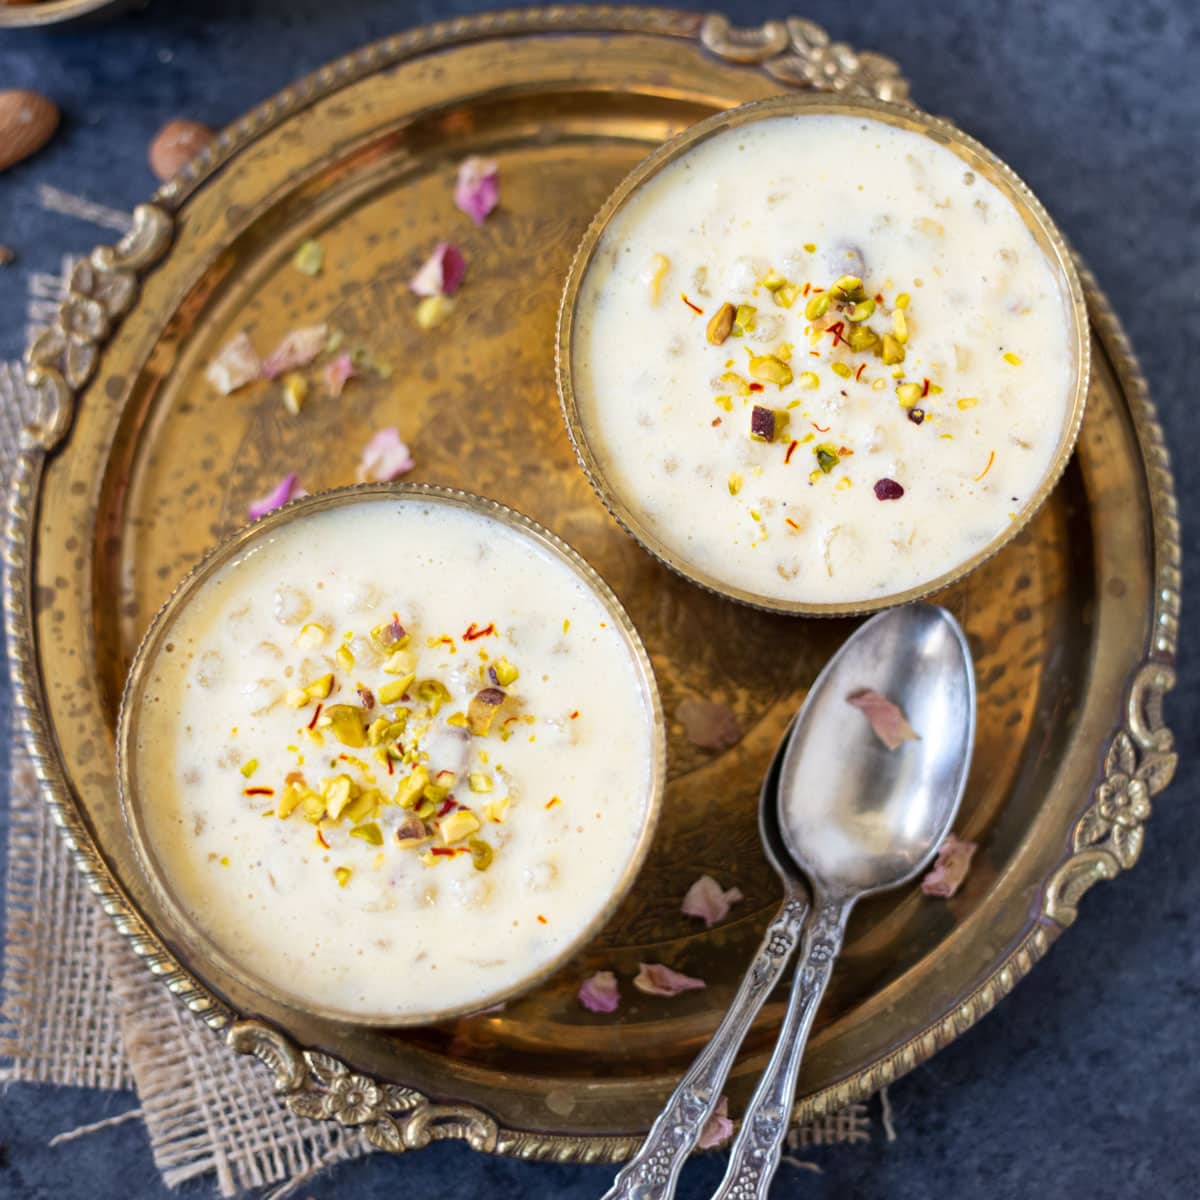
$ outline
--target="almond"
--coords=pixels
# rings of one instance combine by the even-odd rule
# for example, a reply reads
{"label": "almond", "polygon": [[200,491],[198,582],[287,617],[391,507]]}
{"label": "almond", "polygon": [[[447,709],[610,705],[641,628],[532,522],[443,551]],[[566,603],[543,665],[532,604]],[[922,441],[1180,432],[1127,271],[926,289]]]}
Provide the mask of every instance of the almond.
{"label": "almond", "polygon": [[155,175],[162,181],[169,180],[191,159],[214,139],[214,132],[202,123],[184,119],[176,119],[164,125],[153,140],[149,149],[149,163]]}
{"label": "almond", "polygon": [[50,99],[33,91],[21,90],[0,91],[0,172],[39,151],[51,138],[59,123],[59,111]]}

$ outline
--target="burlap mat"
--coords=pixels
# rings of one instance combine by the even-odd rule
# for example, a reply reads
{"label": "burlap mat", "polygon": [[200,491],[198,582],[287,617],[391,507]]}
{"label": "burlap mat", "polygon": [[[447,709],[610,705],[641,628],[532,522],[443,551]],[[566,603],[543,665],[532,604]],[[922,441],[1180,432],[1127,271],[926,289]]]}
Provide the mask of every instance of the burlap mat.
{"label": "burlap mat", "polygon": [[[51,821],[31,771],[14,736],[6,893],[7,915],[0,1006],[0,1080],[137,1091],[141,1108],[64,1135],[96,1135],[115,1121],[140,1118],[145,1123],[154,1159],[168,1187],[212,1172],[223,1197],[249,1189],[272,1188],[271,1197],[283,1197],[327,1165],[371,1151],[361,1133],[293,1116],[273,1090],[270,1075],[258,1062],[229,1052],[214,1034],[182,1009],[136,958],[87,891]],[[793,1151],[812,1145],[869,1143],[877,1125],[867,1104],[860,1104],[794,1131],[788,1142]],[[19,363],[0,363],[0,469],[7,487],[9,461],[29,399]],[[62,274],[30,274],[28,316],[31,328],[47,320],[60,301],[71,262],[64,259]],[[56,192],[38,197],[43,206],[114,229],[123,216],[83,199]],[[887,1095],[883,1093],[879,1123],[888,1141],[895,1137]],[[797,1168],[820,1169],[790,1154],[784,1160]]]}

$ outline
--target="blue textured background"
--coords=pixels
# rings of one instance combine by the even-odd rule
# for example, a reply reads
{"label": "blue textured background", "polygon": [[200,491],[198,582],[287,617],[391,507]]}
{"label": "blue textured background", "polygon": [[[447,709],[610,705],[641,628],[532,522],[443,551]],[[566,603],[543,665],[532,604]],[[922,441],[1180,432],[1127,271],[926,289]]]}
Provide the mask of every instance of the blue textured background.
{"label": "blue textured background", "polygon": [[[1142,861],[1131,875],[1088,894],[1079,923],[994,1015],[892,1089],[899,1141],[807,1152],[824,1174],[783,1170],[776,1196],[902,1198],[1068,1196],[1111,1198],[1197,1196],[1200,1173],[1200,934],[1194,866],[1200,859],[1200,827],[1190,811],[1200,773],[1195,725],[1200,711],[1200,681],[1188,656],[1167,713],[1183,754],[1182,768],[1151,823]],[[1133,337],[1157,399],[1174,459],[1185,522],[1186,596],[1196,596],[1195,461],[1200,451],[1200,267],[1198,257],[1200,126],[1200,8],[1194,0],[996,0],[916,5],[880,0],[814,7],[786,2],[721,6],[743,24],[802,10],[854,45],[882,49],[899,59],[922,106],[951,116],[1008,160],[1034,187],[1095,271]],[[155,186],[144,160],[150,138],[165,120],[186,115],[219,127],[296,77],[365,41],[426,21],[489,6],[466,0],[437,4],[376,0],[159,0],[140,13],[84,33],[0,34],[0,88],[30,87],[52,95],[64,112],[63,128],[46,151],[0,178],[0,241],[17,249],[20,265],[0,272],[0,359],[21,351],[26,270],[55,270],[63,252],[84,252],[99,240],[96,228],[39,209],[35,189],[46,182],[120,208],[132,207]],[[0,1095],[0,1197],[165,1197],[140,1124],[128,1124],[50,1151],[50,1135],[128,1108],[132,1098],[20,1085]],[[611,1174],[607,1168],[556,1167],[491,1160],[446,1143],[408,1158],[376,1157],[335,1169],[300,1191],[300,1197],[577,1197],[598,1197]],[[723,1165],[712,1156],[689,1166],[680,1195],[706,1196]]]}

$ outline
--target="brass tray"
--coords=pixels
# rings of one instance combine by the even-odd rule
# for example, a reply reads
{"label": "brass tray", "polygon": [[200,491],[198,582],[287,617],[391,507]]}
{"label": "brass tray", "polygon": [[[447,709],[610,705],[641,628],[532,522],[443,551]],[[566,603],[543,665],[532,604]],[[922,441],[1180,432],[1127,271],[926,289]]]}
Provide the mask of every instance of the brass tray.
{"label": "brass tray", "polygon": [[[643,553],[608,517],[575,464],[554,396],[555,306],[573,247],[614,183],[661,139],[721,107],[812,84],[902,99],[907,89],[890,61],[830,44],[816,25],[795,20],[737,32],[722,18],[647,9],[557,8],[494,14],[423,28],[374,45],[317,72],[245,117],[136,213],[132,234],[81,264],[56,324],[29,351],[42,417],[27,429],[10,492],[5,603],[16,711],[48,801],[93,889],[152,972],[234,1048],[259,1055],[296,1112],[363,1126],[375,1145],[398,1151],[457,1136],[484,1150],[530,1158],[613,1160],[625,1157],[722,1011],[776,901],[776,882],[760,856],[753,818],[756,788],[772,748],[814,674],[851,627],[847,621],[803,621],[747,610],[690,586]],[[133,859],[115,798],[113,728],[122,681],[138,638],[170,589],[211,543],[241,524],[249,500],[293,468],[311,489],[350,481],[365,437],[392,422],[415,449],[415,479],[468,488],[523,510],[575,545],[611,583],[647,641],[671,725],[671,779],[659,837],[635,891],[591,951],[534,994],[499,1012],[405,1033],[332,1026],[250,998],[205,963],[177,958]],[[947,903],[909,892],[864,904],[856,915],[802,1072],[796,1119],[838,1108],[889,1083],[973,1024],[1023,977],[1074,917],[1083,891],[1137,862],[1152,796],[1169,782],[1176,760],[1160,707],[1174,680],[1179,581],[1178,527],[1167,455],[1138,367],[1105,299],[1084,272],[1095,336],[1092,392],[1076,456],[1049,503],[1011,547],[940,597],[966,626],[976,656],[980,705],[976,763],[958,831],[983,846],[962,893]],[[232,332],[247,325],[262,349],[291,327],[326,318],[394,364],[393,378],[357,380],[339,403],[317,397],[294,419],[267,385],[218,401],[202,380],[203,368]],[[434,241],[451,236],[465,248],[470,272],[453,320],[431,336],[416,330],[406,281]],[[449,203],[455,163],[480,151],[500,158],[502,207],[477,231]],[[688,696],[726,699],[745,735],[719,756],[688,742],[674,714]],[[683,891],[704,870],[746,893],[729,922],[704,933],[678,911]],[[659,960],[708,980],[709,988],[670,1000],[640,997],[627,984],[638,959]],[[765,1060],[783,999],[776,997],[754,1027],[729,1088],[736,1114]],[[581,976],[607,966],[624,976],[624,1006],[611,1018],[584,1012],[574,998]],[[325,274],[308,281],[289,265],[296,244],[314,235],[326,248]]]}

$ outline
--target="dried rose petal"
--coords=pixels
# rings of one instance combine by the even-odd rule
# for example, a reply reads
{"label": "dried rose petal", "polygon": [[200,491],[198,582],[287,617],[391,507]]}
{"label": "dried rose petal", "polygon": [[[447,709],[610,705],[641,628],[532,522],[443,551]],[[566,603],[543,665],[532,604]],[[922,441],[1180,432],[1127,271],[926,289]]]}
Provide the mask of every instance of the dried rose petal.
{"label": "dried rose petal", "polygon": [[410,282],[410,288],[417,296],[428,297],[441,295],[452,296],[461,285],[466,271],[466,261],[459,249],[448,242],[439,242],[429,258]]}
{"label": "dried rose petal", "polygon": [[272,492],[252,502],[248,509],[248,515],[251,520],[256,520],[294,499],[307,494],[299,485],[298,474],[289,472],[279,483]]}
{"label": "dried rose petal", "polygon": [[358,471],[358,481],[375,482],[394,480],[413,468],[414,464],[409,447],[400,439],[397,428],[387,427],[378,431],[370,440],[364,449]]}
{"label": "dried rose petal", "polygon": [[495,160],[472,156],[460,163],[454,196],[455,205],[472,219],[477,225],[481,225],[498,204],[498,165]]}
{"label": "dried rose petal", "polygon": [[683,725],[686,736],[693,744],[706,749],[719,750],[730,748],[741,740],[742,734],[735,715],[728,705],[718,702],[687,698],[676,709],[676,716]]}
{"label": "dried rose petal", "polygon": [[904,488],[898,482],[886,477],[878,480],[874,485],[874,492],[877,499],[881,501],[896,500],[904,496]]}
{"label": "dried rose petal", "polygon": [[289,332],[280,343],[262,362],[262,375],[268,379],[273,379],[287,371],[302,367],[313,361],[326,345],[328,332],[325,323],[317,326],[301,328]]}
{"label": "dried rose petal", "polygon": [[960,839],[951,832],[939,849],[935,864],[924,878],[921,885],[924,894],[944,898],[954,896],[967,874],[974,854],[978,847],[976,843]]}
{"label": "dried rose petal", "polygon": [[250,382],[259,378],[262,373],[262,364],[246,332],[242,330],[225,346],[209,365],[206,371],[206,378],[221,395],[228,395]]}
{"label": "dried rose petal", "polygon": [[728,1115],[728,1104],[727,1097],[722,1095],[716,1107],[704,1125],[697,1141],[697,1147],[701,1149],[712,1148],[726,1141],[733,1135],[733,1124]]}
{"label": "dried rose petal", "polygon": [[703,875],[692,884],[685,896],[681,906],[683,914],[702,919],[709,928],[725,919],[732,904],[739,902],[745,897],[736,886],[726,891],[709,875]]}
{"label": "dried rose petal", "polygon": [[358,374],[349,353],[342,353],[326,365],[324,372],[324,379],[331,396],[340,397],[346,383]]}
{"label": "dried rose petal", "polygon": [[893,702],[879,692],[869,689],[864,689],[847,696],[847,702],[862,711],[870,723],[875,734],[888,750],[895,750],[906,740],[916,741],[920,739],[900,710]]}
{"label": "dried rose petal", "polygon": [[661,964],[639,963],[639,972],[633,981],[635,987],[640,991],[649,995],[672,997],[686,991],[706,988],[706,983],[702,980],[686,976]]}
{"label": "dried rose petal", "polygon": [[616,1011],[620,1002],[619,990],[615,974],[610,971],[599,971],[584,981],[579,990],[578,997],[582,1006],[590,1011],[608,1013]]}

